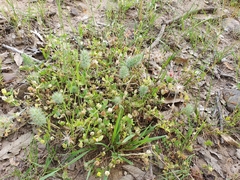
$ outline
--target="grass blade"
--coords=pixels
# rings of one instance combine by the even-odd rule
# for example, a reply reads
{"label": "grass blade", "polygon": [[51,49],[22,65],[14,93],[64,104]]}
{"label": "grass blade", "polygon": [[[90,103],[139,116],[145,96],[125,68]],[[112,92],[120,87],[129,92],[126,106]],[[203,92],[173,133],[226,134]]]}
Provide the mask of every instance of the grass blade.
{"label": "grass blade", "polygon": [[135,134],[132,134],[130,135],[124,139],[121,143],[121,145],[124,145],[125,144],[134,137],[135,137]]}
{"label": "grass blade", "polygon": [[119,142],[120,136],[119,138],[119,133],[121,129],[121,120],[124,112],[123,108],[120,108],[120,112],[119,112],[117,120],[115,125],[114,130],[112,137],[112,144],[115,144]]}
{"label": "grass blade", "polygon": [[[63,167],[59,168],[58,168],[52,172],[40,178],[40,180],[44,180],[55,175],[55,173],[59,171],[64,167],[68,166],[74,163],[80,159],[84,156],[90,151],[93,149],[90,149],[82,153],[69,162],[64,165]],[[85,148],[84,150],[86,150]]]}

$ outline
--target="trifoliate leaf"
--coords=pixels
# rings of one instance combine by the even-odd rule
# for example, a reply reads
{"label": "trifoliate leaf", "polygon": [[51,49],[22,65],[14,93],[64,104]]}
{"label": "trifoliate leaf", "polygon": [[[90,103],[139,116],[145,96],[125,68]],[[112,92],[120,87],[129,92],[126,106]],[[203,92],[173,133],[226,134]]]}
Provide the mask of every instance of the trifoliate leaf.
{"label": "trifoliate leaf", "polygon": [[64,100],[63,96],[61,92],[55,92],[54,94],[53,92],[52,99],[56,104],[60,104],[64,102]]}

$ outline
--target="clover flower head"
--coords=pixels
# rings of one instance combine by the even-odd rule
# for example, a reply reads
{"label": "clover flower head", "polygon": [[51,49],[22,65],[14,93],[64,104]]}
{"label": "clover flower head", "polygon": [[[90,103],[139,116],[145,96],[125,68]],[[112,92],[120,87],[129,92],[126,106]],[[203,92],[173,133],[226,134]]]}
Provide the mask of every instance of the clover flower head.
{"label": "clover flower head", "polygon": [[46,117],[44,113],[41,108],[37,107],[31,107],[29,110],[29,114],[32,121],[31,124],[38,125],[36,126],[41,126],[45,124],[46,124]]}
{"label": "clover flower head", "polygon": [[89,54],[87,50],[83,50],[80,55],[80,65],[84,70],[85,68],[85,70],[89,68],[91,64],[91,62]]}
{"label": "clover flower head", "polygon": [[62,104],[64,102],[64,98],[61,92],[55,92],[54,94],[53,92],[52,99],[56,104]]}
{"label": "clover flower head", "polygon": [[127,59],[126,62],[126,66],[129,68],[131,68],[141,63],[141,62],[143,58],[143,54],[139,54],[137,55],[136,55]]}
{"label": "clover flower head", "polygon": [[144,97],[147,93],[148,91],[148,87],[144,85],[141,85],[139,88],[139,93],[140,97]]}
{"label": "clover flower head", "polygon": [[120,69],[119,74],[120,78],[124,79],[125,78],[128,76],[129,76],[130,72],[129,73],[129,68],[126,66],[122,66]]}

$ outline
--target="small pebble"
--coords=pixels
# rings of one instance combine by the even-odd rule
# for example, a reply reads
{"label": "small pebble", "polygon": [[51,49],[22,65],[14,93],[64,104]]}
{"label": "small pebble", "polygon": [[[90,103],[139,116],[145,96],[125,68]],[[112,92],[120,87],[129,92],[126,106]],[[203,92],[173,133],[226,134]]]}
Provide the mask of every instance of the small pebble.
{"label": "small pebble", "polygon": [[78,16],[79,15],[78,10],[78,9],[72,7],[70,11],[70,14],[73,16]]}
{"label": "small pebble", "polygon": [[222,26],[225,32],[226,31],[227,33],[240,34],[240,22],[233,18],[225,18],[224,20],[223,18]]}

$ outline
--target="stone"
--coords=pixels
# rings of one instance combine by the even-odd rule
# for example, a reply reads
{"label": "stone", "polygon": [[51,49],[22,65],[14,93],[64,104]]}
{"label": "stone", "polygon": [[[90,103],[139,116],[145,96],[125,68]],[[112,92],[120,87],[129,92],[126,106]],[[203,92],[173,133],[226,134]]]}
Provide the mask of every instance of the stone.
{"label": "stone", "polygon": [[224,31],[229,32],[240,32],[240,22],[236,20],[233,18],[225,18],[222,23],[222,28],[223,26]]}
{"label": "stone", "polygon": [[227,109],[232,112],[232,110],[233,112],[238,105],[240,108],[240,90],[234,89],[226,89],[224,90],[223,91],[223,97],[226,102],[227,106]]}
{"label": "stone", "polygon": [[79,14],[78,9],[73,7],[70,9],[70,14],[73,16],[78,16]]}

